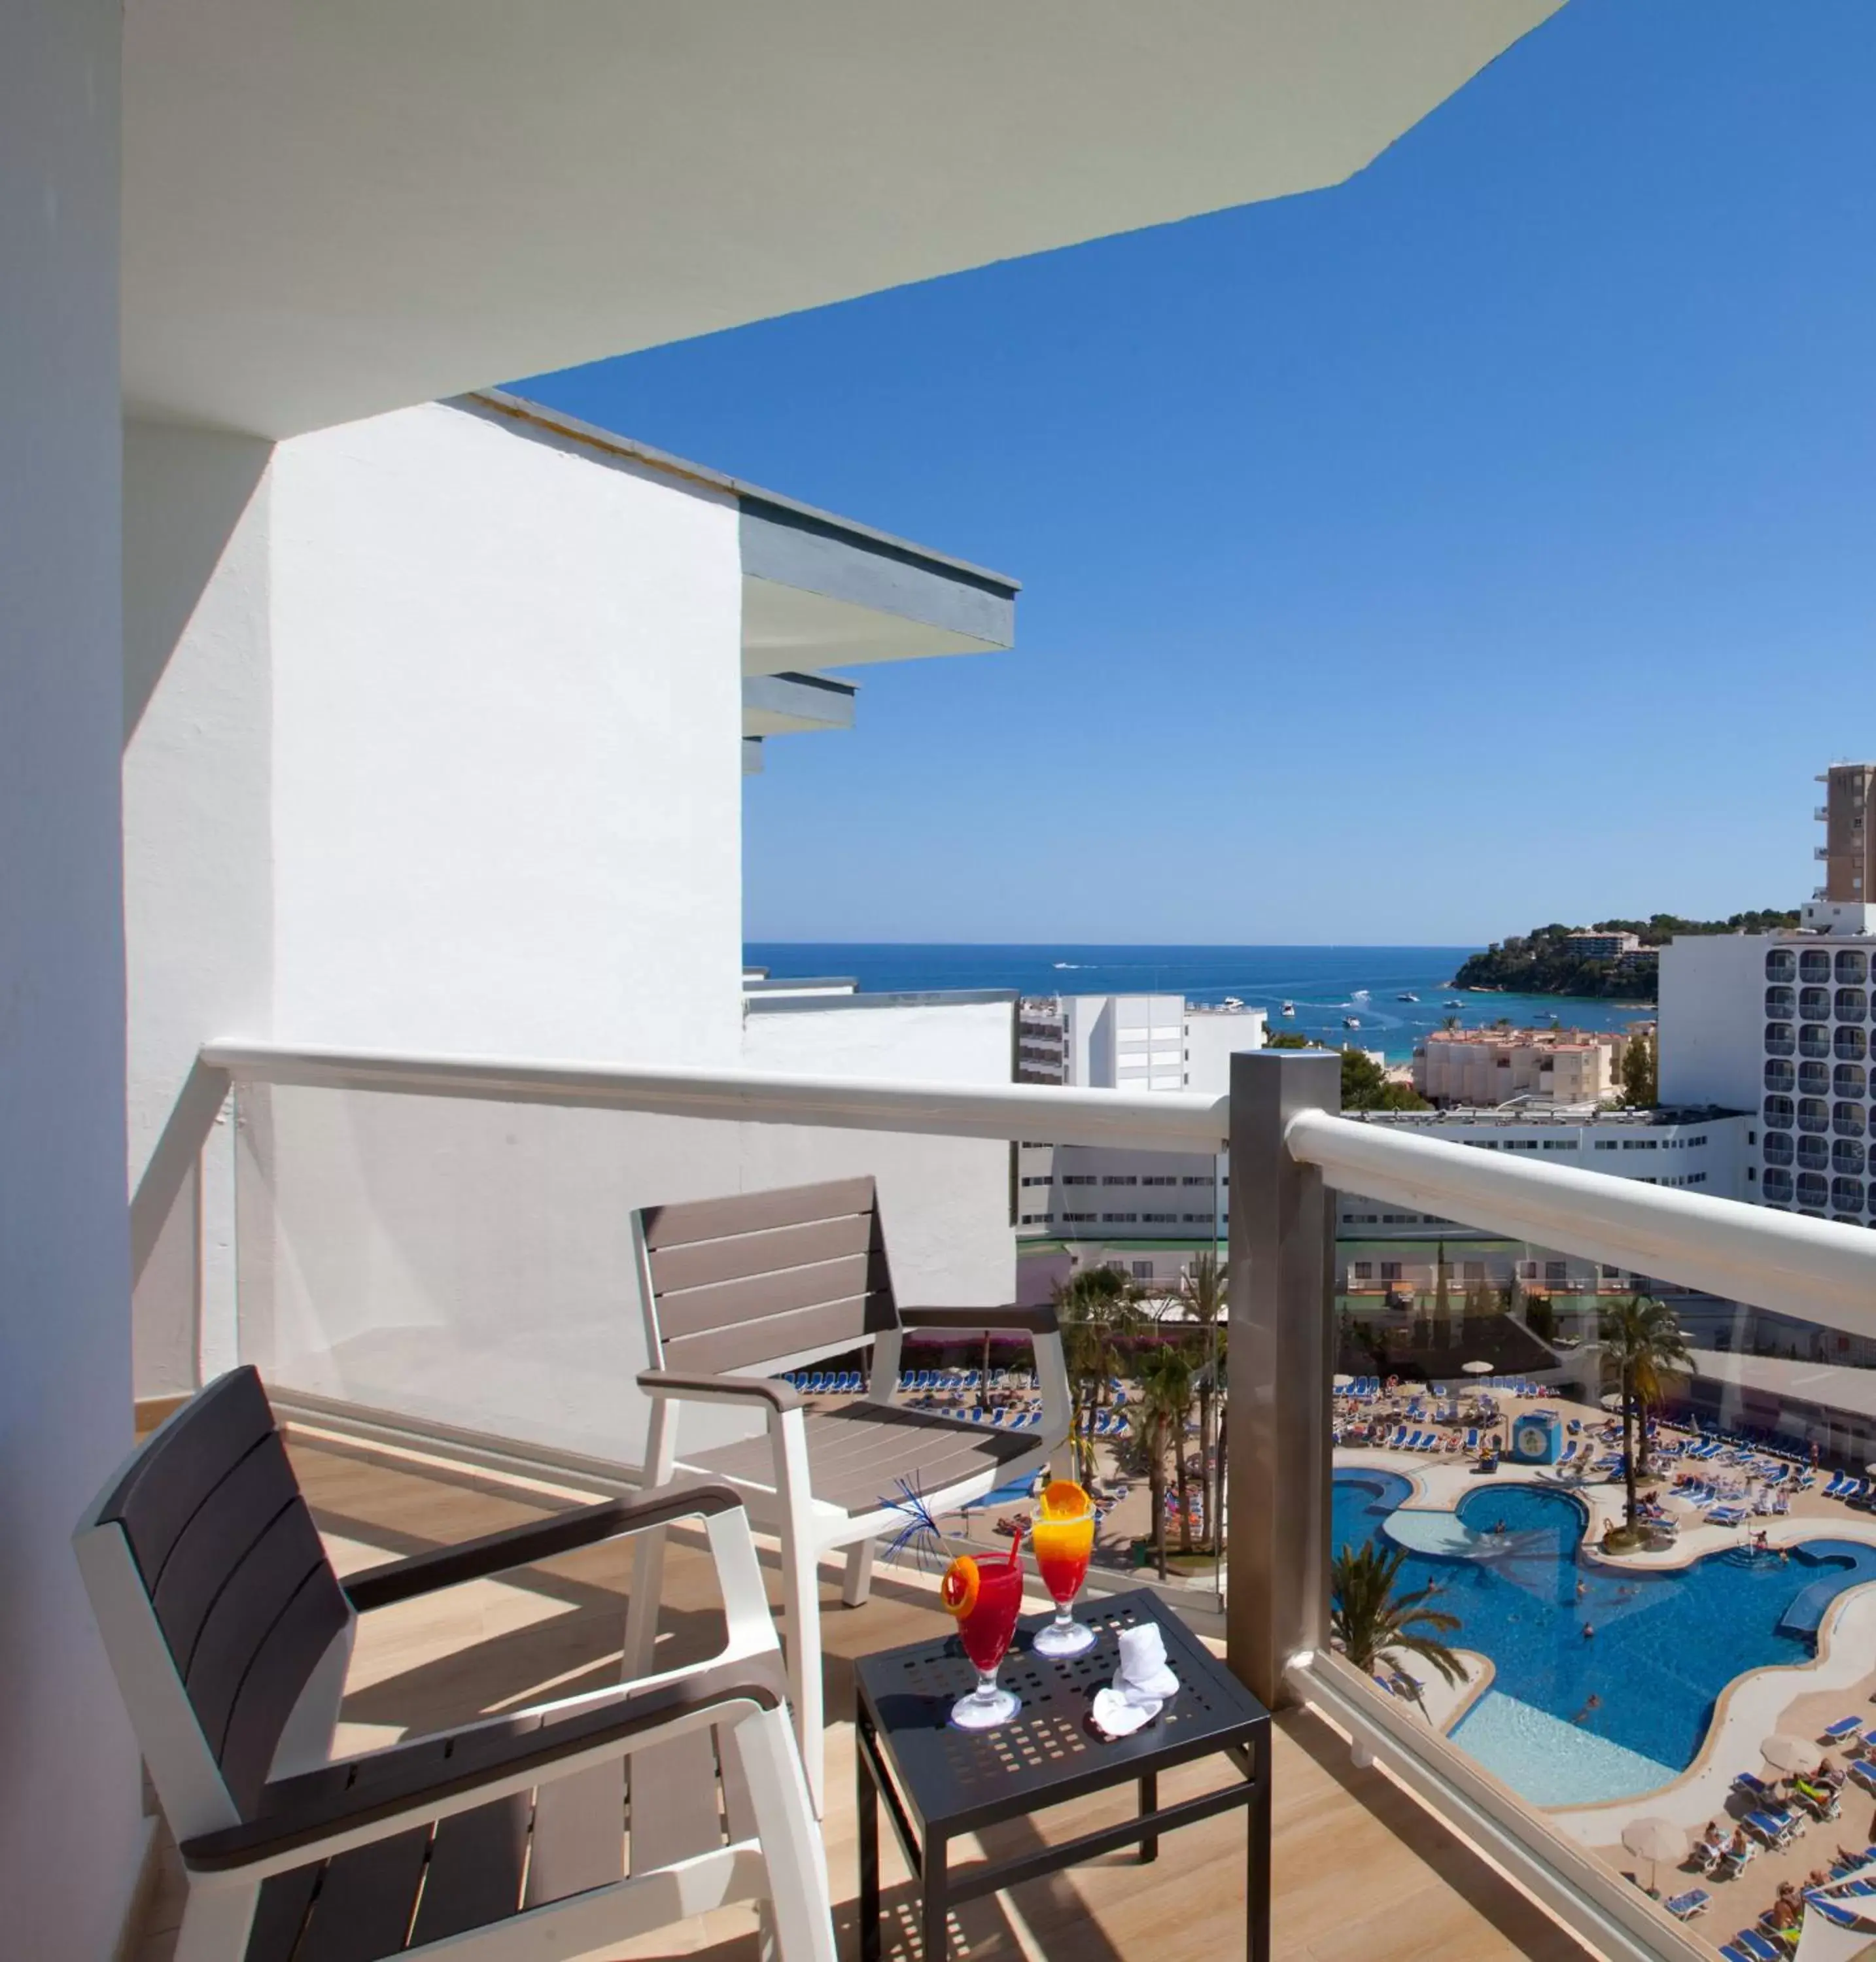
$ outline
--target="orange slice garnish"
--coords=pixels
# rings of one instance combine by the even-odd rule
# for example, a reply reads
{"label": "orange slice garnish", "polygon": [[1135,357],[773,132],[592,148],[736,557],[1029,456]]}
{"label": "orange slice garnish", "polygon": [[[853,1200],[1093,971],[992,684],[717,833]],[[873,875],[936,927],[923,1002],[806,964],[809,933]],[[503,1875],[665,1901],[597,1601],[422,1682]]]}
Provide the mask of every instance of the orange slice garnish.
{"label": "orange slice garnish", "polygon": [[941,1599],[945,1608],[960,1619],[970,1614],[977,1602],[980,1584],[979,1569],[976,1560],[967,1554],[956,1557],[945,1571],[941,1583]]}
{"label": "orange slice garnish", "polygon": [[1045,1519],[1079,1518],[1089,1510],[1091,1502],[1087,1491],[1074,1481],[1058,1479],[1049,1483],[1039,1500],[1041,1513]]}

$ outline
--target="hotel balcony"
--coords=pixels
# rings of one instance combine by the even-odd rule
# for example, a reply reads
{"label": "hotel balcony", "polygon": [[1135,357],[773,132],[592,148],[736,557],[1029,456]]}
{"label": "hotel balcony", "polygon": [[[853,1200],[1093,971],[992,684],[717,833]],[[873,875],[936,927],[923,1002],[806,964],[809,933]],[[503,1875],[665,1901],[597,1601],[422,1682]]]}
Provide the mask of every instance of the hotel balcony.
{"label": "hotel balcony", "polygon": [[[1576,1560],[1607,1648],[1568,1652],[1581,1691],[1632,1717],[1623,1569],[1590,1545],[1621,1506],[1596,1428],[1600,1361],[1592,1342],[1537,1385],[1469,1379],[1456,1345],[1444,1385],[1382,1417],[1334,1376],[1334,1267],[1322,1257],[1329,1192],[1363,1193],[1658,1280],[1802,1318],[1819,1331],[1867,1331],[1876,1243],[1858,1228],[1488,1154],[1334,1115],[1339,1066],[1318,1053],[1242,1055],[1227,1097],[544,1065],[498,1059],[350,1054],[229,1041],[203,1050],[188,1125],[166,1140],[142,1207],[140,1302],[190,1302],[190,1368],[203,1378],[239,1361],[260,1369],[335,1565],[350,1571],[633,1487],[643,1479],[635,1285],[623,1238],[604,1230],[628,1136],[652,1140],[679,1192],[707,1134],[734,1139],[763,1182],[788,1183],[791,1158],[816,1139],[868,1158],[945,1141],[999,1149],[1017,1138],[1232,1155],[1238,1176],[1230,1242],[1235,1410],[1223,1504],[1235,1529],[1222,1590],[1189,1575],[1162,1587],[1110,1548],[1090,1583],[1101,1595],[1152,1584],[1277,1714],[1271,1954],[1398,1954],[1402,1916],[1444,1954],[1704,1957],[1710,1945],[1662,1909],[1619,1836],[1636,1811],[1718,1811],[1747,1740],[1731,1718],[1676,1749],[1524,1705],[1526,1663],[1492,1634],[1485,1568],[1451,1593],[1469,1681],[1455,1693],[1409,1657],[1421,1685],[1408,1699],[1345,1660],[1328,1621],[1331,1454],[1339,1538],[1344,1499],[1417,1487],[1392,1542],[1462,1562],[1494,1545],[1479,1510],[1580,1509],[1586,1537]],[[602,1683],[617,1668],[631,1583],[625,1555],[602,1547],[367,1621],[349,1676],[339,1747],[353,1750]],[[972,1957],[1092,1952],[1119,1961],[1237,1954],[1244,1939],[1241,1820],[1233,1813],[1165,1835],[1151,1869],[1117,1853],[958,1909],[953,1948]],[[852,1660],[947,1628],[929,1574],[888,1563],[862,1609],[842,1609],[838,1567],[822,1568],[829,1861],[842,1954],[855,1953]],[[1484,1481],[1462,1445],[1471,1382],[1500,1425],[1569,1414],[1585,1438],[1555,1465],[1506,1465]],[[660,1660],[708,1653],[719,1625],[701,1545],[679,1543],[662,1593]],[[1824,1726],[1871,1689],[1823,1647],[1817,1690],[1756,1688],[1744,1724]],[[985,1835],[988,1857],[1012,1856],[1114,1823],[1112,1802],[1090,1799]],[[1654,1587],[1738,1533],[1698,1510],[1635,1561]],[[746,1954],[751,1916],[726,1909],[629,1953]],[[1807,1482],[1788,1526],[1865,1541],[1876,1578],[1876,1533]],[[914,1881],[887,1844],[886,1955],[912,1956]],[[175,1858],[147,1913],[139,1962],[165,1962],[182,1893]],[[932,1196],[885,1210],[910,1248],[957,1229]],[[1790,1862],[1774,1852],[1721,1898],[1725,1934]],[[1875,1414],[1817,1432],[1833,1456],[1876,1452]],[[219,1272],[204,1195],[232,1188],[228,1270]],[[1801,1205],[1829,1203],[1824,1181],[1777,1174]],[[1716,1408],[1742,1431],[1754,1408],[1750,1381]],[[1210,1774],[1195,1764],[1161,1800],[1203,1790]],[[1663,1899],[1704,1884],[1663,1869]]]}

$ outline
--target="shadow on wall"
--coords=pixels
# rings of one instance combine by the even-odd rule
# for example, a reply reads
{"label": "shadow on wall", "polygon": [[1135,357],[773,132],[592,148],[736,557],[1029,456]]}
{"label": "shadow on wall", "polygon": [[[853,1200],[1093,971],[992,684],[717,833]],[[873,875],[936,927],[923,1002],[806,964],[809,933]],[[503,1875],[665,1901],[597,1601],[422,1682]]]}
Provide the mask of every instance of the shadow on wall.
{"label": "shadow on wall", "polygon": [[127,749],[162,675],[267,468],[273,446],[264,439],[132,420],[124,425],[123,568],[125,593],[123,665],[123,743]]}

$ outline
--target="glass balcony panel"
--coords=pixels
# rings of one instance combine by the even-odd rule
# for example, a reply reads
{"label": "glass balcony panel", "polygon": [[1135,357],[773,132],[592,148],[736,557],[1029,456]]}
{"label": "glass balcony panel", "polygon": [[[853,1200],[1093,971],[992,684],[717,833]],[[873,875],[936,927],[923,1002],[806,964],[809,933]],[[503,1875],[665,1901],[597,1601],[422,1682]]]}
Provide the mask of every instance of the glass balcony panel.
{"label": "glass balcony panel", "polygon": [[1838,951],[1835,957],[1835,977],[1839,983],[1860,985],[1865,983],[1868,977],[1867,955],[1862,951],[1846,949]]}
{"label": "glass balcony panel", "polygon": [[1799,990],[1798,1012],[1801,1019],[1822,1021],[1830,1020],[1832,1011],[1831,992],[1825,987],[1806,987]]}
{"label": "glass balcony panel", "polygon": [[1766,1165],[1788,1166],[1793,1162],[1794,1142],[1790,1133],[1767,1131],[1762,1142],[1762,1154]]}
{"label": "glass balcony panel", "polygon": [[1821,1100],[1801,1098],[1798,1101],[1797,1114],[1798,1129],[1801,1131],[1825,1132],[1830,1129],[1830,1114],[1829,1105]]}
{"label": "glass balcony panel", "polygon": [[[1813,1095],[1824,1095],[1831,1089],[1831,1066],[1822,1061],[1808,1060],[1799,1064],[1798,1080],[1800,1090]],[[1766,1066],[1768,1071],[1775,1066],[1769,1062]]]}
{"label": "glass balcony panel", "polygon": [[1838,1177],[1833,1180],[1831,1190],[1831,1203],[1838,1210],[1860,1214],[1865,1205],[1863,1181],[1852,1178]]}
{"label": "glass balcony panel", "polygon": [[1795,1037],[1792,1024],[1785,1021],[1772,1021],[1766,1025],[1764,1040],[1765,1051],[1768,1056],[1788,1056],[1794,1053]]}
{"label": "glass balcony panel", "polygon": [[1765,978],[1768,982],[1787,983],[1795,979],[1797,972],[1796,955],[1790,948],[1779,947],[1769,950],[1765,957]]}
{"label": "glass balcony panel", "polygon": [[1834,1130],[1839,1136],[1860,1138],[1865,1134],[1865,1122],[1864,1108],[1861,1104],[1841,1101],[1835,1104],[1833,1114]]}
{"label": "glass balcony panel", "polygon": [[1762,1114],[1766,1124],[1770,1127],[1788,1129],[1794,1121],[1794,1104],[1789,1097],[1780,1095],[1769,1095],[1763,1101]]}
{"label": "glass balcony panel", "polygon": [[1833,1045],[1834,1053],[1839,1058],[1852,1062],[1863,1062],[1866,1054],[1867,1043],[1865,1032],[1858,1027],[1839,1027],[1834,1032]]}
{"label": "glass balcony panel", "polygon": [[1765,1195],[1768,1200],[1789,1201],[1793,1193],[1793,1179],[1790,1172],[1782,1168],[1767,1167],[1763,1181]]}
{"label": "glass balcony panel", "polygon": [[1841,1022],[1859,1022],[1865,1020],[1868,1012],[1868,997],[1866,990],[1860,987],[1840,986],[1836,989],[1835,1005],[1836,1018]]}
{"label": "glass balcony panel", "polygon": [[1771,986],[1765,991],[1764,1008],[1767,1018],[1785,1018],[1793,1015],[1795,1002],[1795,991],[1789,986]]}
{"label": "glass balcony panel", "polygon": [[1832,976],[1832,957],[1829,951],[1819,949],[1806,949],[1801,953],[1799,964],[1799,975],[1801,981],[1810,983],[1830,981]]}
{"label": "glass balcony panel", "polygon": [[1788,1092],[1794,1088],[1795,1079],[1794,1066],[1791,1062],[1775,1058],[1766,1060],[1763,1066],[1763,1086],[1769,1091]]}
{"label": "glass balcony panel", "polygon": [[1861,1098],[1865,1094],[1867,1088],[1867,1072],[1862,1064],[1852,1062],[1839,1062],[1835,1067],[1833,1075],[1833,1089],[1838,1096],[1849,1098]]}
{"label": "glass balcony panel", "polygon": [[1801,1168],[1820,1171],[1829,1168],[1830,1163],[1830,1142],[1826,1137],[1806,1135],[1797,1140],[1797,1162]]}
{"label": "glass balcony panel", "polygon": [[1821,1207],[1828,1202],[1830,1188],[1828,1182],[1821,1174],[1801,1171],[1798,1176],[1796,1190],[1798,1200],[1801,1206]]}
{"label": "glass balcony panel", "polygon": [[1831,1031],[1827,1027],[1820,1024],[1804,1024],[1798,1030],[1798,1047],[1801,1056],[1814,1058],[1827,1057],[1831,1053]]}
{"label": "glass balcony panel", "polygon": [[1866,1165],[1865,1147],[1862,1144],[1849,1139],[1839,1139],[1833,1144],[1832,1168],[1840,1174],[1862,1177],[1865,1173]]}

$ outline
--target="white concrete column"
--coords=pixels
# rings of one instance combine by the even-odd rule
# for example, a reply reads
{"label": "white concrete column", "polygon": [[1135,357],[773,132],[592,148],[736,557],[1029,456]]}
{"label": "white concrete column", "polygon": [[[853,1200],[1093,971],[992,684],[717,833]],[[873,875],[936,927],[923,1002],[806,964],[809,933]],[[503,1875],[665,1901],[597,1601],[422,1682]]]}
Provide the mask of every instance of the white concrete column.
{"label": "white concrete column", "polygon": [[117,1936],[143,1845],[136,1753],[83,1596],[69,1539],[79,1512],[127,1448],[131,1429],[119,781],[121,705],[119,340],[119,0],[15,0],[0,14],[0,1893],[7,1954],[103,1960]]}

